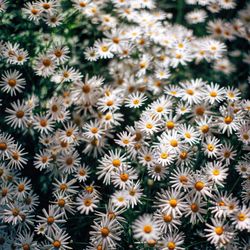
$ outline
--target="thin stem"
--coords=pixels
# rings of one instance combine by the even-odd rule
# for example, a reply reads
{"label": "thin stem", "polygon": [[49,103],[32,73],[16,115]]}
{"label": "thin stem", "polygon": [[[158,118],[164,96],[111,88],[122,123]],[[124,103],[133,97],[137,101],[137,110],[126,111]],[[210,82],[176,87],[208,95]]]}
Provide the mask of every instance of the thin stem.
{"label": "thin stem", "polygon": [[240,179],[240,177],[238,177],[238,178],[235,182],[233,186],[230,191],[230,194],[234,189],[235,187],[238,183]]}
{"label": "thin stem", "polygon": [[180,24],[182,23],[183,15],[184,4],[184,0],[178,0],[177,7],[177,13],[176,22]]}

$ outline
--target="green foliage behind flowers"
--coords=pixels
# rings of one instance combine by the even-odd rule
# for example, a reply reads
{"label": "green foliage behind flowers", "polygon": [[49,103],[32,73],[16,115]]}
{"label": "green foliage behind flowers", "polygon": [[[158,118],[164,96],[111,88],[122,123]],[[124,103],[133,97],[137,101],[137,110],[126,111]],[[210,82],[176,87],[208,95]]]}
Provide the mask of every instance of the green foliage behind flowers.
{"label": "green foliage behind flowers", "polygon": [[175,250],[188,249],[249,249],[250,213],[249,205],[250,195],[250,126],[249,73],[249,27],[250,5],[244,1],[224,0],[187,0],[169,1],[137,0],[42,0],[30,2],[22,1],[0,0],[0,200],[0,249],[48,250],[84,249],[88,250],[137,249]]}

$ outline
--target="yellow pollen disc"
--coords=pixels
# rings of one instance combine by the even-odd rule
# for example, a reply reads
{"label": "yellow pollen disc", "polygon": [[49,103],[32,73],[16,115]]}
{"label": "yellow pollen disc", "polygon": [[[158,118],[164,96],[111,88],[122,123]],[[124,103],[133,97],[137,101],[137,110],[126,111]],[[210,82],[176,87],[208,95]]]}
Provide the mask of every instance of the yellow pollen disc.
{"label": "yellow pollen disc", "polygon": [[6,150],[8,146],[7,145],[5,142],[0,142],[0,150],[4,151],[5,150]]}
{"label": "yellow pollen disc", "polygon": [[167,159],[168,157],[168,153],[164,152],[162,153],[161,153],[160,157],[163,159]]}
{"label": "yellow pollen disc", "polygon": [[105,227],[101,228],[101,234],[103,237],[107,237],[109,235],[110,231],[108,227]]}
{"label": "yellow pollen disc", "polygon": [[66,202],[65,201],[64,199],[59,199],[57,202],[57,203],[60,207],[64,207]]}
{"label": "yellow pollen disc", "polygon": [[233,120],[234,119],[230,116],[228,116],[224,118],[224,122],[227,124],[230,124]]}
{"label": "yellow pollen disc", "polygon": [[247,134],[243,134],[242,136],[244,140],[248,140],[249,139],[249,135]]}
{"label": "yellow pollen disc", "polygon": [[177,147],[178,145],[178,141],[176,139],[172,139],[170,142],[170,145],[173,147]]}
{"label": "yellow pollen disc", "polygon": [[182,55],[180,54],[176,54],[175,58],[176,56],[176,59],[181,59],[182,57]]}
{"label": "yellow pollen disc", "polygon": [[89,206],[91,206],[92,202],[92,200],[90,199],[85,199],[84,201],[84,205],[88,207]]}
{"label": "yellow pollen disc", "polygon": [[233,92],[229,92],[227,93],[228,97],[232,98],[236,97],[235,96]]}
{"label": "yellow pollen disc", "polygon": [[167,246],[169,250],[174,250],[176,246],[174,242],[170,241],[171,242],[168,242]]}
{"label": "yellow pollen disc", "polygon": [[134,99],[133,102],[134,105],[138,105],[140,103],[139,99]]}
{"label": "yellow pollen disc", "polygon": [[146,128],[150,129],[154,128],[153,127],[152,123],[147,123],[146,126]]}
{"label": "yellow pollen disc", "polygon": [[106,114],[105,116],[105,120],[111,120],[112,116],[111,114]]}
{"label": "yellow pollen disc", "polygon": [[56,248],[60,248],[61,244],[61,242],[57,240],[53,242],[53,246]]}
{"label": "yellow pollen disc", "polygon": [[185,160],[187,158],[188,154],[186,151],[184,151],[179,154],[181,155],[179,155],[182,160]]}
{"label": "yellow pollen disc", "polygon": [[246,219],[246,215],[242,213],[240,213],[240,215],[239,213],[237,217],[239,221],[244,221]]}
{"label": "yellow pollen disc", "polygon": [[152,232],[152,226],[150,225],[146,225],[143,227],[143,231],[148,234]]}
{"label": "yellow pollen disc", "polygon": [[24,114],[25,114],[24,111],[20,110],[16,112],[16,117],[19,119],[23,118]]}
{"label": "yellow pollen disc", "polygon": [[30,245],[26,243],[27,244],[23,244],[22,247],[23,250],[30,250]]}
{"label": "yellow pollen disc", "polygon": [[173,121],[169,121],[166,123],[166,127],[169,129],[173,129],[175,126],[174,122]]}
{"label": "yellow pollen disc", "polygon": [[107,47],[109,46],[101,46],[102,53],[103,52],[107,52],[109,48]]}
{"label": "yellow pollen disc", "polygon": [[17,82],[15,79],[9,79],[8,81],[8,85],[12,87],[15,87]]}
{"label": "yellow pollen disc", "polygon": [[231,156],[231,152],[227,151],[224,152],[224,157],[227,158],[229,158]]}
{"label": "yellow pollen disc", "polygon": [[170,198],[169,203],[171,207],[176,207],[177,205],[177,200],[175,199],[171,199]]}
{"label": "yellow pollen disc", "polygon": [[210,144],[208,144],[207,147],[208,151],[212,152],[214,149],[215,148],[214,145]]}
{"label": "yellow pollen disc", "polygon": [[188,95],[194,95],[194,91],[191,89],[187,89],[186,92]]}
{"label": "yellow pollen disc", "polygon": [[49,3],[45,3],[41,6],[45,9],[46,9],[46,10],[51,8],[51,5]]}
{"label": "yellow pollen disc", "polygon": [[40,122],[41,127],[46,127],[47,125],[47,120],[43,119],[41,119]]}
{"label": "yellow pollen disc", "polygon": [[124,197],[119,197],[116,199],[120,202],[123,202],[124,201]]}
{"label": "yellow pollen disc", "polygon": [[68,188],[66,184],[64,183],[60,185],[60,190],[66,190]]}
{"label": "yellow pollen disc", "polygon": [[198,212],[199,210],[199,208],[197,204],[193,203],[192,205],[191,203],[191,207],[190,205],[192,212]]}
{"label": "yellow pollen disc", "polygon": [[217,92],[215,91],[211,91],[210,94],[211,97],[216,97],[217,96]]}
{"label": "yellow pollen disc", "polygon": [[187,138],[190,139],[191,138],[191,134],[188,132],[187,132],[183,135]]}
{"label": "yellow pollen disc", "polygon": [[162,169],[161,166],[157,165],[156,167],[155,165],[154,171],[157,173],[161,173]]}
{"label": "yellow pollen disc", "polygon": [[152,160],[152,157],[149,155],[145,155],[144,158],[144,160],[148,162]]}
{"label": "yellow pollen disc", "polygon": [[124,182],[125,182],[129,179],[129,175],[125,173],[124,173],[120,175],[120,179]]}
{"label": "yellow pollen disc", "polygon": [[218,235],[222,235],[224,231],[223,227],[215,227],[214,232]]}
{"label": "yellow pollen disc", "polygon": [[12,215],[16,217],[17,216],[18,216],[20,211],[19,210],[18,208],[13,208],[12,211]]}
{"label": "yellow pollen disc", "polygon": [[221,172],[217,169],[215,169],[212,171],[213,175],[218,176],[220,173]]}
{"label": "yellow pollen disc", "polygon": [[147,241],[147,243],[150,247],[154,247],[156,244],[157,243],[156,240],[152,239],[151,239]]}
{"label": "yellow pollen disc", "polygon": [[210,49],[214,51],[218,49],[217,48],[216,46],[211,46]]}
{"label": "yellow pollen disc", "polygon": [[125,139],[121,141],[126,145],[129,144],[129,140],[127,139]]}
{"label": "yellow pollen disc", "polygon": [[94,187],[92,186],[88,186],[85,188],[88,193],[92,193],[94,191]]}
{"label": "yellow pollen disc", "polygon": [[169,214],[165,214],[163,217],[164,222],[171,222],[173,218],[170,214],[168,215]]}
{"label": "yellow pollen disc", "polygon": [[157,107],[156,111],[160,113],[161,112],[164,110],[163,107]]}
{"label": "yellow pollen disc", "polygon": [[181,43],[179,43],[178,46],[178,48],[183,48],[185,46]]}
{"label": "yellow pollen disc", "polygon": [[86,84],[82,86],[82,91],[86,94],[90,92],[91,90],[90,86]]}
{"label": "yellow pollen disc", "polygon": [[108,100],[110,101],[107,101],[106,105],[107,103],[107,106],[112,106],[114,104],[113,100]]}
{"label": "yellow pollen disc", "polygon": [[112,162],[113,166],[115,167],[119,167],[121,165],[121,161],[118,159],[114,159]]}
{"label": "yellow pollen disc", "polygon": [[204,182],[200,181],[197,181],[194,186],[196,190],[201,191],[204,187],[205,186]]}
{"label": "yellow pollen disc", "polygon": [[114,43],[119,44],[120,40],[118,37],[114,37],[112,40]]}
{"label": "yellow pollen disc", "polygon": [[144,62],[142,62],[139,64],[141,69],[142,69],[146,67],[146,63]]}
{"label": "yellow pollen disc", "polygon": [[45,67],[47,67],[51,66],[51,60],[49,59],[44,59],[42,62]]}
{"label": "yellow pollen disc", "polygon": [[208,133],[209,129],[209,126],[207,125],[202,125],[204,126],[200,126],[202,127],[200,128],[202,132],[202,133],[206,134],[204,133]]}
{"label": "yellow pollen disc", "polygon": [[202,116],[203,115],[205,111],[204,107],[197,107],[195,111],[197,115]]}
{"label": "yellow pollen disc", "polygon": [[179,177],[179,181],[183,184],[186,184],[188,182],[188,178],[185,176],[183,175]]}
{"label": "yellow pollen disc", "polygon": [[55,220],[54,217],[50,216],[47,218],[47,223],[50,224],[54,223]]}
{"label": "yellow pollen disc", "polygon": [[24,191],[25,187],[26,186],[22,183],[18,185],[18,191],[20,192]]}
{"label": "yellow pollen disc", "polygon": [[95,134],[98,132],[98,128],[94,127],[92,129],[91,127],[91,131],[94,135]]}

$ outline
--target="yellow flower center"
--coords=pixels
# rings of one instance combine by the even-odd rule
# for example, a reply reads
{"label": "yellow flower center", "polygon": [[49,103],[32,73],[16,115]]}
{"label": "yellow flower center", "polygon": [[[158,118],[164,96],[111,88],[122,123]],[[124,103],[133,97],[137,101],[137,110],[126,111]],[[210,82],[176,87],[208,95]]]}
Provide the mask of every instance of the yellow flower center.
{"label": "yellow flower center", "polygon": [[199,211],[199,206],[197,204],[193,203],[192,205],[191,203],[191,207],[190,205],[192,212],[196,212],[195,213]]}
{"label": "yellow flower center", "polygon": [[194,95],[194,91],[191,89],[187,89],[186,92],[188,95]]}
{"label": "yellow flower center", "polygon": [[185,176],[183,175],[179,177],[179,181],[183,184],[186,184],[188,182],[188,178]]}
{"label": "yellow flower center", "polygon": [[25,114],[24,111],[20,110],[16,112],[16,117],[19,119],[23,118],[24,114]]}
{"label": "yellow flower center", "polygon": [[102,46],[101,47],[102,52],[107,52],[109,48],[107,48],[109,47],[104,45]]}
{"label": "yellow flower center", "polygon": [[91,206],[92,202],[92,200],[90,199],[85,199],[84,201],[84,205],[88,207],[89,206]]}
{"label": "yellow flower center", "polygon": [[57,203],[60,207],[64,207],[66,202],[65,201],[64,199],[59,199],[57,202]]}
{"label": "yellow flower center", "polygon": [[217,92],[215,91],[211,91],[210,94],[211,97],[216,97],[217,96]]}
{"label": "yellow flower center", "polygon": [[175,126],[174,122],[173,121],[169,121],[166,123],[166,127],[169,129],[173,129]]}
{"label": "yellow flower center", "polygon": [[55,220],[53,216],[49,216],[47,219],[47,223],[49,224],[53,224]]}
{"label": "yellow flower center", "polygon": [[194,186],[196,190],[201,191],[204,187],[205,186],[204,182],[200,181],[197,181]]}
{"label": "yellow flower center", "polygon": [[162,153],[161,153],[160,157],[163,159],[167,159],[168,157],[168,153],[164,152]]}
{"label": "yellow flower center", "polygon": [[218,176],[220,173],[221,172],[217,169],[215,169],[212,171],[213,175]]}
{"label": "yellow flower center", "polygon": [[0,142],[0,150],[4,151],[5,150],[7,149],[7,144],[4,142]]}
{"label": "yellow flower center", "polygon": [[150,129],[154,128],[153,127],[152,123],[147,123],[146,126],[146,128]]}
{"label": "yellow flower center", "polygon": [[94,127],[92,129],[91,127],[91,131],[94,135],[95,134],[98,132],[98,128]]}
{"label": "yellow flower center", "polygon": [[176,139],[172,139],[171,141],[170,139],[170,145],[173,147],[177,147],[178,145],[178,141]]}
{"label": "yellow flower center", "polygon": [[53,243],[53,246],[56,248],[60,248],[61,244],[61,242],[57,240],[56,239]]}
{"label": "yellow flower center", "polygon": [[161,112],[164,110],[163,107],[159,106],[161,107],[157,107],[156,111],[160,113]]}
{"label": "yellow flower center", "polygon": [[218,235],[222,235],[224,231],[223,227],[215,227],[214,232]]}
{"label": "yellow flower center", "polygon": [[239,213],[237,217],[239,221],[244,221],[246,219],[246,215],[242,213],[240,213],[240,215]]}
{"label": "yellow flower center", "polygon": [[224,118],[224,122],[227,124],[230,124],[233,120],[234,119],[230,116],[228,116]]}
{"label": "yellow flower center", "polygon": [[202,125],[204,126],[200,126],[202,127],[200,128],[202,132],[202,133],[206,134],[204,133],[208,133],[209,129],[209,126],[207,125]]}
{"label": "yellow flower center", "polygon": [[213,151],[215,147],[213,146],[215,145],[209,144],[208,143],[207,148],[211,153]]}
{"label": "yellow flower center", "polygon": [[114,159],[112,162],[112,163],[114,167],[118,167],[122,164],[121,163],[120,159]]}
{"label": "yellow flower center", "polygon": [[134,105],[138,105],[140,103],[139,99],[134,99],[133,102]]}
{"label": "yellow flower center", "polygon": [[167,246],[169,250],[174,250],[176,246],[174,242],[172,241],[168,242],[168,245]]}
{"label": "yellow flower center", "polygon": [[120,179],[124,182],[125,182],[129,179],[129,175],[125,173],[121,174],[120,175]]}
{"label": "yellow flower center", "polygon": [[152,226],[150,225],[145,225],[143,229],[144,232],[148,234],[152,232]]}
{"label": "yellow flower center", "polygon": [[12,87],[15,87],[17,82],[15,79],[9,79],[8,81],[8,85]]}
{"label": "yellow flower center", "polygon": [[170,199],[169,202],[170,206],[174,208],[175,207],[177,206],[177,200],[175,199]]}
{"label": "yellow flower center", "polygon": [[164,222],[171,222],[173,218],[170,214],[165,214],[163,217]]}

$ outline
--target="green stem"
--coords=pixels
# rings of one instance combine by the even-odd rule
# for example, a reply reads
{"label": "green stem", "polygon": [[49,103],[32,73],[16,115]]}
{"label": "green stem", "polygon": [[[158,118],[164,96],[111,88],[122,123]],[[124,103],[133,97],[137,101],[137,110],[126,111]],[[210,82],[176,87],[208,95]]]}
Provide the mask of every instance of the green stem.
{"label": "green stem", "polygon": [[194,246],[197,245],[205,243],[207,243],[207,241],[199,241],[201,242],[196,242],[186,247],[188,248],[185,249],[189,249],[189,248]]}
{"label": "green stem", "polygon": [[234,189],[236,185],[237,185],[240,180],[240,177],[238,177],[238,178],[235,182],[233,186],[230,191],[230,194]]}
{"label": "green stem", "polygon": [[184,4],[184,0],[178,0],[177,7],[177,13],[176,22],[180,24],[182,23],[183,16]]}

